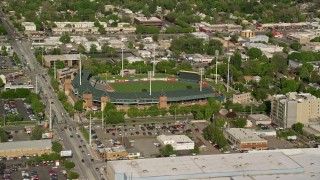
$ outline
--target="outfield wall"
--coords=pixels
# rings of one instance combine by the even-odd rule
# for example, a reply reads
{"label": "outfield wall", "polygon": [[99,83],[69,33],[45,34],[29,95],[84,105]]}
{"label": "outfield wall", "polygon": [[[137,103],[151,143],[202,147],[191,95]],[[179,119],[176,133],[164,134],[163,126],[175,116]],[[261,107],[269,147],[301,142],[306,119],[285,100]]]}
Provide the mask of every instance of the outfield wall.
{"label": "outfield wall", "polygon": [[[129,82],[134,82],[145,81],[149,81],[149,78],[139,78],[137,79],[130,79],[122,80],[124,79],[116,80],[107,80],[108,83],[114,83]],[[151,81],[163,81],[174,82],[179,81],[179,79],[173,78],[151,78]]]}

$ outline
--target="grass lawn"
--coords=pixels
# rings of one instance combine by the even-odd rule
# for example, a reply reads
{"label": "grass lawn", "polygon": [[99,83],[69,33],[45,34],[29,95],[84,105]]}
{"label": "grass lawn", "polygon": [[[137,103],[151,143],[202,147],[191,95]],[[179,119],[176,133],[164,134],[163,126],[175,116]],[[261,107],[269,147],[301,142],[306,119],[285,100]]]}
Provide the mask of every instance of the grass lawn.
{"label": "grass lawn", "polygon": [[[153,81],[152,84],[152,91],[158,92],[159,91],[170,91],[183,90],[187,90],[189,85],[190,87],[191,85],[192,89],[196,88],[200,88],[199,85],[200,84],[181,82],[173,82],[157,81]],[[118,92],[142,92],[143,89],[146,89],[149,93],[149,82],[147,81],[145,82],[134,82],[118,83],[114,83],[110,84],[115,91]]]}
{"label": "grass lawn", "polygon": [[[143,74],[129,75],[124,75],[123,77],[120,75],[112,75],[108,74],[107,76],[104,74],[105,75],[100,75],[100,79],[102,80],[106,80],[106,77],[107,77],[107,80],[112,80],[127,79],[131,79],[144,78],[148,78],[148,75],[147,74]],[[153,78],[175,78],[176,76],[168,74],[155,74],[155,77]]]}

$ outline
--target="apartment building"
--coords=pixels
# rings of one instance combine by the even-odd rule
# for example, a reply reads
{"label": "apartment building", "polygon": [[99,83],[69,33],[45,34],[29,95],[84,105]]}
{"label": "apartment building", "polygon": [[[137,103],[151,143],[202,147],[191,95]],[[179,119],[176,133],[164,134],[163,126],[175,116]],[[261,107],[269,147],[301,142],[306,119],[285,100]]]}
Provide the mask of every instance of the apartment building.
{"label": "apartment building", "polygon": [[135,17],[134,19],[134,23],[140,25],[148,26],[152,26],[161,27],[162,25],[162,20],[156,17]]}
{"label": "apartment building", "polygon": [[239,104],[245,103],[243,104],[250,103],[251,101],[251,93],[249,92],[247,93],[243,93],[233,94],[232,98],[232,102],[235,103],[241,103]]}
{"label": "apartment building", "polygon": [[314,96],[309,93],[301,93],[291,92],[284,95],[273,95],[271,103],[271,116],[272,122],[286,128],[291,128],[293,124],[300,122],[300,123],[307,124],[311,120],[315,120],[319,118],[320,114],[320,99]]}

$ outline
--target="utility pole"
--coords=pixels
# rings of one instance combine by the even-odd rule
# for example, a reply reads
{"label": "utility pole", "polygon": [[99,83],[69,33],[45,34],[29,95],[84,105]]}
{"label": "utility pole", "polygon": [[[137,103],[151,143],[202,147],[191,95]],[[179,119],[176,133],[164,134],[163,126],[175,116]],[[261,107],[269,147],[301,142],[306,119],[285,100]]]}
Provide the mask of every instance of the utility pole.
{"label": "utility pole", "polygon": [[56,74],[56,59],[54,62],[54,79],[57,79]]}
{"label": "utility pole", "polygon": [[92,137],[91,139],[92,133],[92,128],[91,119],[91,115],[90,113],[90,118],[89,131],[89,144],[91,147],[92,143]]}
{"label": "utility pole", "polygon": [[218,62],[217,64],[219,54],[219,50],[215,50],[216,63],[215,66],[216,70],[215,68],[215,77],[216,75],[215,79],[215,83],[217,84],[218,78]]}
{"label": "utility pole", "polygon": [[149,92],[150,90],[149,94],[151,97],[152,91],[152,84],[151,86],[152,80],[151,82],[152,75],[152,71],[148,71],[149,81]]}
{"label": "utility pole", "polygon": [[36,94],[38,94],[38,75],[36,75]]}
{"label": "utility pole", "polygon": [[174,113],[175,111],[174,118],[176,122],[176,109],[174,109]]}
{"label": "utility pole", "polygon": [[153,73],[152,75],[154,78],[155,74],[155,44],[153,44],[153,48],[154,46],[153,51]]}
{"label": "utility pole", "polygon": [[53,102],[49,101],[49,130],[52,131],[52,103]]}
{"label": "utility pole", "polygon": [[228,58],[228,66],[227,79],[227,92],[229,92],[229,86],[230,76],[229,78],[230,74],[230,55]]}
{"label": "utility pole", "polygon": [[202,92],[202,80],[203,72],[203,68],[200,68],[200,92]]}
{"label": "utility pole", "polygon": [[122,70],[121,75],[123,78],[124,74],[124,64],[123,60],[124,62],[123,57],[123,47],[121,48],[122,54],[121,58],[122,56]]}
{"label": "utility pole", "polygon": [[44,52],[43,54],[44,49],[42,49],[42,57],[41,55],[42,59],[42,68],[44,68],[44,57],[43,56]]}
{"label": "utility pole", "polygon": [[79,67],[79,74],[80,80],[79,78],[80,81],[79,83],[81,87],[82,84],[82,69],[81,71],[82,67],[82,63],[81,58],[82,60],[81,56],[81,52],[80,54],[80,58]]}
{"label": "utility pole", "polygon": [[101,110],[102,112],[102,128],[104,128],[104,115],[103,110]]}

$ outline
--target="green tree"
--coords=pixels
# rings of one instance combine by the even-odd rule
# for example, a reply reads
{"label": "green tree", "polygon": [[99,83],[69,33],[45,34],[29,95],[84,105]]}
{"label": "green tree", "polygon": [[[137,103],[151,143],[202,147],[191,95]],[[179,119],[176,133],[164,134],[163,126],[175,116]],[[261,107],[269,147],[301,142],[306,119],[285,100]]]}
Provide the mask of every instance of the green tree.
{"label": "green tree", "polygon": [[64,167],[69,170],[75,167],[75,163],[71,161],[65,161],[64,163]]}
{"label": "green tree", "polygon": [[137,107],[131,106],[128,110],[127,114],[130,118],[134,118],[138,117],[140,113],[139,114],[139,109]]}
{"label": "green tree", "polygon": [[302,48],[302,45],[301,44],[296,42],[297,43],[292,43],[290,46],[293,50],[298,51]]}
{"label": "green tree", "polygon": [[226,122],[224,119],[214,119],[214,124],[216,127],[220,127],[221,128],[222,126],[223,128]]}
{"label": "green tree", "polygon": [[74,104],[74,109],[79,112],[83,111],[83,100],[79,100],[75,102],[77,103]]}
{"label": "green tree", "polygon": [[148,114],[152,117],[160,116],[159,115],[159,109],[157,105],[152,105],[154,106],[150,106],[147,111],[148,111]]}
{"label": "green tree", "polygon": [[227,142],[226,138],[225,138],[222,130],[218,127],[213,124],[209,124],[206,128],[203,129],[203,137],[206,139],[211,141],[215,143],[221,148],[225,147],[227,143]]}
{"label": "green tree", "polygon": [[303,129],[304,125],[302,123],[298,122],[298,123],[292,125],[292,129],[298,133],[303,134]]}
{"label": "green tree", "polygon": [[240,118],[236,120],[235,119],[234,123],[237,128],[244,128],[247,124],[247,120],[243,118]]}
{"label": "green tree", "polygon": [[65,33],[61,35],[59,40],[61,40],[59,41],[65,44],[70,43],[71,39],[69,35]]}
{"label": "green tree", "polygon": [[250,58],[251,59],[259,59],[262,55],[262,51],[260,49],[256,48],[250,48],[247,53],[247,54]]}
{"label": "green tree", "polygon": [[237,51],[231,56],[230,60],[230,64],[231,64],[238,70],[242,69],[241,68],[242,62],[242,60],[240,52]]}
{"label": "green tree", "polygon": [[171,144],[166,144],[168,145],[164,145],[166,146],[162,148],[160,152],[161,152],[161,155],[165,157],[170,157],[168,156],[172,155],[176,153],[173,148]]}
{"label": "green tree", "polygon": [[40,140],[42,137],[42,135],[45,131],[46,130],[42,127],[44,126],[36,126],[33,130],[31,134],[31,138],[34,140]]}
{"label": "green tree", "polygon": [[58,142],[57,141],[53,141],[52,144],[52,150],[56,153],[60,153],[63,149],[62,145]]}
{"label": "green tree", "polygon": [[128,47],[129,49],[133,49],[134,47],[134,43],[131,41],[129,41]]}
{"label": "green tree", "polygon": [[177,104],[171,104],[169,108],[169,113],[172,115],[177,115],[179,112],[179,105]]}
{"label": "green tree", "polygon": [[0,128],[0,142],[7,142],[8,140],[8,134],[4,129]]}
{"label": "green tree", "polygon": [[95,44],[91,44],[90,49],[90,53],[94,53],[93,54],[97,52],[97,46]]}
{"label": "green tree", "polygon": [[80,44],[77,49],[78,52],[81,53],[85,53],[86,51],[85,47],[81,44]]}
{"label": "green tree", "polygon": [[57,60],[55,64],[56,64],[56,69],[61,69],[65,68],[65,65],[63,61],[59,60]]}
{"label": "green tree", "polygon": [[68,173],[68,177],[71,179],[78,179],[79,178],[79,174],[77,172],[71,171],[66,172]]}
{"label": "green tree", "polygon": [[185,61],[181,63],[181,64],[177,67],[181,70],[191,71],[192,70],[192,66],[189,61]]}

